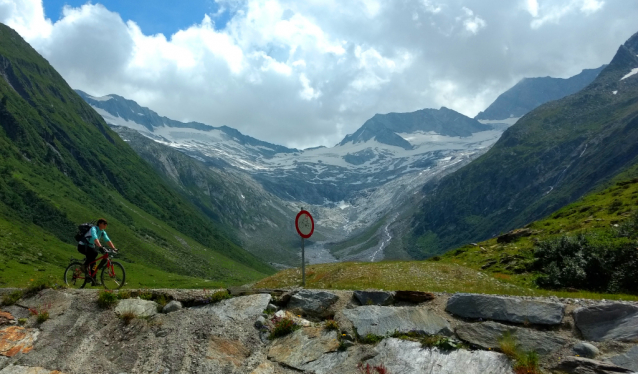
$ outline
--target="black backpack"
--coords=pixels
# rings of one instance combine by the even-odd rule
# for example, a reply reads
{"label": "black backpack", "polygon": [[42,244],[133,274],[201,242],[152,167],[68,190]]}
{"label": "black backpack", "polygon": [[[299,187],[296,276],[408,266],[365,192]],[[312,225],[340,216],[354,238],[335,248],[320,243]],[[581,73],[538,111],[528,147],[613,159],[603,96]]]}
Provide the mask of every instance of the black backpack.
{"label": "black backpack", "polygon": [[78,230],[74,238],[77,242],[83,241],[89,232],[90,232],[91,228],[95,226],[95,221],[90,221],[92,222],[83,223],[78,226]]}

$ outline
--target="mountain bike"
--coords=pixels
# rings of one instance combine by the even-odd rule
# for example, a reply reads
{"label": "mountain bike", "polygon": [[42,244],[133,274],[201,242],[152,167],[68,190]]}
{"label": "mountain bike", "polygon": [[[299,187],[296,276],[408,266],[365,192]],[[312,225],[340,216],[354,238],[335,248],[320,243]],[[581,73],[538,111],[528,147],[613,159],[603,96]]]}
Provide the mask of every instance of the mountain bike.
{"label": "mountain bike", "polygon": [[[126,275],[123,265],[115,261],[110,261],[118,254],[117,250],[110,250],[103,247],[101,249],[104,253],[102,257],[97,258],[88,265],[87,274],[83,272],[82,268],[83,262],[74,258],[70,258],[70,263],[64,273],[64,281],[67,286],[73,288],[84,288],[88,282],[92,283],[96,278],[97,272],[101,269],[100,279],[103,286],[107,289],[119,289],[124,285]],[[101,261],[99,266],[93,267],[99,261]]]}

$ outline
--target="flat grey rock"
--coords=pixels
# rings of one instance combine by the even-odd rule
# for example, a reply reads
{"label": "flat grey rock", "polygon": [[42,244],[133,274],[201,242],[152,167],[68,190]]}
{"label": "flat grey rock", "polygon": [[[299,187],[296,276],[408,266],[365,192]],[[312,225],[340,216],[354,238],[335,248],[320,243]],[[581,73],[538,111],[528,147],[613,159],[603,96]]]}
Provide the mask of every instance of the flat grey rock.
{"label": "flat grey rock", "polygon": [[130,312],[134,314],[138,317],[150,317],[156,315],[157,313],[158,304],[153,301],[138,299],[124,299],[120,301],[114,311],[119,315]]}
{"label": "flat grey rock", "polygon": [[304,370],[304,366],[320,358],[324,353],[337,351],[339,344],[336,331],[328,331],[320,327],[314,328],[304,328],[297,330],[286,336],[275,339],[268,350],[268,358],[275,361],[300,370]]}
{"label": "flat grey rock", "polygon": [[181,302],[174,300],[166,304],[162,310],[163,313],[168,313],[176,311],[182,309],[182,305]]}
{"label": "flat grey rock", "polygon": [[326,317],[330,313],[329,308],[337,301],[339,297],[332,293],[323,291],[301,290],[292,296],[287,306],[287,308],[297,314],[302,314],[317,317]]}
{"label": "flat grey rock", "polygon": [[200,308],[200,313],[211,314],[217,315],[222,321],[235,321],[251,319],[252,320],[256,320],[268,305],[271,299],[271,295],[267,294],[253,294],[255,295],[242,296],[224,300],[216,304],[210,305]]}
{"label": "flat grey rock", "polygon": [[452,334],[451,328],[447,320],[434,312],[427,309],[415,307],[399,307],[377,306],[369,305],[371,306],[361,306],[351,309],[345,309],[341,312],[353,325],[361,337],[370,334],[385,336],[397,332],[403,332],[416,331],[431,335],[446,335],[448,336]]}
{"label": "flat grey rock", "polygon": [[392,304],[393,300],[393,296],[391,292],[381,291],[354,291],[353,295],[361,305],[380,305],[384,306]]}
{"label": "flat grey rock", "polygon": [[638,340],[638,306],[619,303],[613,303],[579,308],[574,311],[574,317],[576,325],[586,340],[595,341],[606,341],[611,340],[626,341],[630,342]]}
{"label": "flat grey rock", "polygon": [[570,374],[609,374],[632,373],[632,370],[627,369],[608,363],[586,358],[578,357],[567,357],[554,367],[554,370]]}
{"label": "flat grey rock", "polygon": [[550,325],[560,324],[564,315],[565,305],[560,303],[549,302],[534,300],[524,300],[519,298],[477,294],[461,294],[454,294],[448,301],[446,308],[447,312],[464,318],[487,319],[517,323],[543,324]]}
{"label": "flat grey rock", "polygon": [[630,369],[638,373],[638,344],[626,352],[620,355],[614,356],[609,358],[608,360],[617,365],[624,368]]}
{"label": "flat grey rock", "polygon": [[589,343],[584,342],[580,342],[573,346],[573,352],[581,357],[589,358],[592,359],[598,356],[599,352],[598,348]]}
{"label": "flat grey rock", "polygon": [[378,365],[383,365],[387,368],[389,373],[396,374],[474,374],[513,374],[511,364],[505,355],[490,351],[480,351],[457,350],[449,352],[442,352],[437,349],[422,349],[420,343],[392,338],[386,338],[374,348],[379,354],[373,358],[363,362],[363,364]]}
{"label": "flat grey rock", "polygon": [[459,338],[463,340],[481,347],[485,349],[494,349],[499,348],[499,341],[508,330],[514,336],[521,349],[525,351],[534,351],[541,355],[547,355],[561,348],[570,342],[568,340],[550,332],[544,332],[531,329],[508,326],[492,321],[477,323],[464,323],[459,325],[456,329],[456,333]]}

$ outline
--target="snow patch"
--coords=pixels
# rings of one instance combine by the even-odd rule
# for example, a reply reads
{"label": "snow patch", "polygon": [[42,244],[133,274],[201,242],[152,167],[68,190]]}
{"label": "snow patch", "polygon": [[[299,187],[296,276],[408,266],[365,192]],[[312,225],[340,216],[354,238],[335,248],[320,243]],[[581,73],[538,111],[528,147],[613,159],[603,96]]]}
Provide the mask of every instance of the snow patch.
{"label": "snow patch", "polygon": [[87,94],[88,97],[93,100],[102,102],[103,101],[107,101],[113,99],[113,97],[111,96],[96,97],[92,96]]}
{"label": "snow patch", "polygon": [[620,79],[621,81],[632,76],[636,74],[638,74],[638,68],[633,68],[630,73],[627,74]]}
{"label": "snow patch", "polygon": [[616,95],[618,92],[617,90],[613,91],[612,90],[612,94]]}

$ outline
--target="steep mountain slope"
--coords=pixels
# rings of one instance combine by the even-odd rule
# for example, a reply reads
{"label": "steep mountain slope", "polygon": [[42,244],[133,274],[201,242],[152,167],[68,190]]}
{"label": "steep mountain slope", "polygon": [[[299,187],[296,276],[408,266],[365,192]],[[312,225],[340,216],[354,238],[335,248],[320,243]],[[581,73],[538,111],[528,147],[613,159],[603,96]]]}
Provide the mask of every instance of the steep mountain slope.
{"label": "steep mountain slope", "polygon": [[125,141],[162,176],[207,216],[225,226],[229,232],[233,232],[243,247],[272,264],[298,265],[298,237],[295,231],[290,227],[301,205],[293,202],[286,202],[265,191],[262,186],[247,174],[230,168],[221,169],[188,156],[168,146],[154,141],[127,127],[113,126],[113,130]]}
{"label": "steep mountain slope", "polygon": [[577,92],[589,85],[600,73],[604,69],[605,65],[595,69],[585,69],[579,74],[566,79],[548,77],[526,78],[517,83],[517,84],[499,96],[488,108],[478,114],[474,119],[481,120],[504,120],[510,118],[519,118],[541,105],[550,101],[557,100]]}
{"label": "steep mountain slope", "polygon": [[638,75],[631,72],[638,72],[638,33],[621,46],[611,62],[590,85],[576,94],[541,106],[526,115],[506,131],[496,144],[484,155],[436,184],[429,184],[424,187],[425,200],[413,221],[413,238],[409,251],[417,258],[433,255],[467,242],[485,239],[544,216],[573,201],[636,163],[638,154]]}
{"label": "steep mountain slope", "polygon": [[[240,282],[271,272],[271,268],[227,239],[226,234],[159,178],[150,166],[145,162],[108,127],[101,117],[72,90],[55,70],[12,29],[0,23],[0,182],[0,220],[12,229],[16,244],[24,241],[47,248],[51,237],[55,238],[54,247],[74,253],[72,238],[77,223],[100,216],[108,217],[113,239],[122,248],[127,259],[159,270],[212,279]],[[0,253],[6,261],[20,261],[21,254],[6,247],[0,247]],[[40,262],[64,266],[65,255],[49,258],[44,250]],[[48,234],[35,242],[31,235]],[[27,260],[23,265],[32,269]],[[33,249],[23,248],[27,253]]]}

